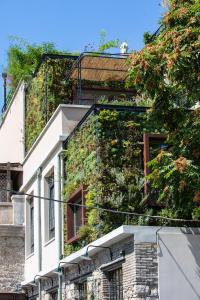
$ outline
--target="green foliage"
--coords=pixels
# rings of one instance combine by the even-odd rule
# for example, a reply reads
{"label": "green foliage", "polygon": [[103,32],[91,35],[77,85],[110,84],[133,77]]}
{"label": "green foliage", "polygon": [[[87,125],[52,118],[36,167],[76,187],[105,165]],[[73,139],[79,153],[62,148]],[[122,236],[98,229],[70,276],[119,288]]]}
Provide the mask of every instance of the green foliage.
{"label": "green foliage", "polygon": [[148,33],[150,32],[145,32],[143,36],[144,44],[148,44],[148,43],[152,42],[152,34]]}
{"label": "green foliage", "polygon": [[[147,177],[151,184],[151,190],[157,192],[157,201],[159,205],[156,210],[149,207],[147,197],[144,193],[143,152],[142,140],[144,132],[155,133],[166,132],[167,124],[162,128],[163,123],[158,121],[158,116],[152,113],[152,109],[143,114],[137,114],[132,112],[102,109],[96,114],[91,116],[83,126],[79,128],[68,142],[66,153],[66,169],[67,179],[65,185],[65,191],[66,199],[69,199],[71,194],[82,185],[86,186],[87,224],[80,229],[80,234],[85,243],[90,242],[122,224],[157,225],[165,225],[180,226],[180,222],[173,222],[151,219],[148,215],[159,215],[163,217],[192,219],[199,218],[199,211],[195,206],[200,202],[199,179],[200,170],[198,164],[200,151],[198,147],[199,139],[198,131],[199,125],[199,111],[186,112],[175,109],[170,111],[171,124],[180,124],[179,129],[174,136],[168,133],[167,142],[169,146],[167,150],[163,150],[148,164],[152,172]],[[141,213],[147,216],[132,218],[122,214],[116,214],[95,209],[94,207],[107,208],[116,210]],[[189,159],[192,150],[196,158]]]}
{"label": "green foliage", "polygon": [[119,39],[116,39],[108,41],[106,39],[106,30],[105,32],[104,30],[100,32],[100,43],[99,47],[98,52],[102,52],[102,53],[112,48],[119,48],[120,44],[120,43]]}
{"label": "green foliage", "polygon": [[192,218],[195,220],[200,220],[200,206],[196,207],[195,207],[192,212]]}
{"label": "green foliage", "polygon": [[[53,59],[47,58],[42,64],[38,72],[34,78],[30,81],[26,95],[26,150],[29,150],[49,119],[60,103],[72,103],[72,82],[65,80],[66,75],[66,71],[70,69],[72,65],[73,61],[69,58],[63,59],[61,60],[57,59]],[[45,99],[47,95],[47,104]]]}
{"label": "green foliage", "polygon": [[200,30],[200,4],[199,0],[169,0],[168,10],[161,21],[161,29],[159,34],[152,41],[149,34],[145,34],[147,43],[141,51],[133,53],[130,58],[130,67],[129,72],[128,85],[135,88],[139,96],[151,99],[153,109],[149,112],[147,128],[147,132],[150,132],[150,127],[155,128],[155,124],[167,133],[167,142],[170,148],[162,152],[148,164],[152,172],[148,177],[151,186],[158,190],[158,199],[166,208],[162,213],[166,214],[172,212],[180,218],[189,218],[194,217],[193,209],[194,205],[200,201],[200,194],[199,190],[200,182],[200,137],[199,133],[200,123],[200,109],[196,108],[194,111],[184,110],[199,102],[200,94],[199,57],[199,50],[200,42],[199,38]]}
{"label": "green foliage", "polygon": [[143,116],[130,112],[121,112],[114,110],[101,109],[97,114],[91,116],[87,121],[72,137],[68,142],[66,152],[66,170],[67,178],[65,184],[65,195],[67,200],[73,192],[83,184],[88,188],[85,197],[87,206],[92,208],[87,210],[87,224],[80,229],[80,234],[84,241],[88,243],[122,224],[132,224],[136,222],[128,219],[126,215],[117,215],[103,211],[95,210],[93,206],[105,208],[110,208],[121,211],[139,211],[144,212],[144,208],[141,204],[144,197],[143,192],[144,182],[142,160],[142,150],[141,143],[143,136],[143,130],[145,121]]}
{"label": "green foliage", "polygon": [[200,180],[200,153],[199,149],[200,141],[199,133],[200,123],[200,110],[196,110],[185,114],[185,118],[179,119],[180,123],[178,127],[175,131],[171,131],[168,137],[168,142],[171,146],[168,151],[163,151],[154,159],[149,164],[152,171],[148,178],[154,188],[159,188],[160,191],[159,200],[166,204],[165,206],[172,209],[182,210],[182,217],[186,218],[191,217],[192,210],[194,203],[198,203],[200,200],[199,192]]}
{"label": "green foliage", "polygon": [[159,106],[160,109],[165,109],[183,103],[188,106],[194,103],[198,100],[200,95],[199,58],[199,49],[200,43],[199,39],[200,29],[200,17],[199,13],[200,5],[198,0],[188,1],[171,1],[170,10],[166,13],[161,22],[163,26],[159,34],[152,43],[148,43],[141,51],[133,53],[130,59],[129,85],[137,89],[138,93],[152,99],[156,107]]}
{"label": "green foliage", "polygon": [[24,40],[17,37],[12,37],[10,46],[8,50],[8,66],[7,71],[10,78],[11,91],[14,91],[18,83],[22,79],[26,79],[33,75],[34,72],[41,58],[44,53],[61,53],[61,51],[56,50],[53,43],[42,43],[41,45],[33,44],[29,44]]}

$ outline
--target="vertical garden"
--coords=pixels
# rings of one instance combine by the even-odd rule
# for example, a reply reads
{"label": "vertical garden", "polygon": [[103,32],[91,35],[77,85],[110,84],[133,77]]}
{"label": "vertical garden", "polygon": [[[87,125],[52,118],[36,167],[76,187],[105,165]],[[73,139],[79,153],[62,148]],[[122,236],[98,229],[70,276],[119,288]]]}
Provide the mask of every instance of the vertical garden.
{"label": "vertical garden", "polygon": [[38,69],[34,76],[28,84],[26,94],[26,122],[25,126],[26,130],[26,151],[28,151],[31,147],[42,130],[60,103],[64,103],[68,104],[72,103],[72,81],[66,81],[67,71],[70,70],[74,61],[74,57],[57,55],[59,56],[52,59],[52,55],[47,55],[43,57],[41,64]]}
{"label": "vertical garden", "polygon": [[[165,217],[192,219],[196,220],[200,217],[198,213],[199,209],[197,195],[199,180],[198,168],[194,166],[193,162],[183,157],[177,159],[177,152],[176,148],[183,131],[187,131],[187,126],[193,125],[194,138],[199,122],[199,112],[175,109],[170,112],[179,119],[173,121],[179,123],[182,129],[176,136],[176,144],[162,122],[156,121],[154,112],[141,108],[141,112],[138,107],[112,105],[114,106],[99,105],[80,127],[75,130],[66,143],[65,166],[66,175],[65,188],[65,199],[70,202],[71,197],[80,187],[84,185],[84,205],[86,205],[86,220],[84,225],[80,227],[79,233],[80,239],[71,244],[66,244],[66,254],[77,249],[84,243],[90,242],[123,224],[156,225],[161,225],[166,223],[165,221],[152,219],[147,216],[154,215]],[[159,148],[152,160],[148,164],[151,171],[145,178],[144,171],[144,144],[143,137],[145,133],[156,134],[165,133],[167,148]],[[145,194],[145,185],[147,181],[151,184],[151,190],[156,191],[156,197],[153,207],[151,203],[151,195]],[[144,217],[110,212],[100,209],[105,209],[143,214]],[[191,137],[187,139],[188,148],[197,147],[198,142]],[[166,222],[173,226],[180,226],[188,222]],[[67,229],[64,237],[67,242]],[[65,213],[68,209],[66,204]],[[163,168],[163,164],[168,165]]]}

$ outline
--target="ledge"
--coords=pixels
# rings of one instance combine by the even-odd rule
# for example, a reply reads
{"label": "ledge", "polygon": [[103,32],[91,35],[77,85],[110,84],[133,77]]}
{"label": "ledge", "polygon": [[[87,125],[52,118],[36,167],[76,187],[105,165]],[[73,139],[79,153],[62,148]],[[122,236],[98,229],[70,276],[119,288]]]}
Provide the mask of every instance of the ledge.
{"label": "ledge", "polygon": [[12,207],[13,205],[13,203],[11,202],[0,202],[0,207]]}
{"label": "ledge", "polygon": [[53,238],[45,242],[43,245],[45,247],[52,243],[54,240],[55,242],[55,237],[53,237]]}
{"label": "ledge", "polygon": [[21,225],[0,225],[0,237],[12,237],[16,238],[19,237],[24,238],[25,236],[25,227]]}
{"label": "ledge", "polygon": [[27,260],[31,258],[31,257],[35,255],[35,253],[33,252],[29,254],[25,257],[25,260]]}
{"label": "ledge", "polygon": [[111,270],[116,268],[116,266],[120,266],[121,264],[125,262],[125,257],[121,257],[108,263],[104,264],[100,266],[100,270],[105,271],[103,272],[107,271],[111,271]]}

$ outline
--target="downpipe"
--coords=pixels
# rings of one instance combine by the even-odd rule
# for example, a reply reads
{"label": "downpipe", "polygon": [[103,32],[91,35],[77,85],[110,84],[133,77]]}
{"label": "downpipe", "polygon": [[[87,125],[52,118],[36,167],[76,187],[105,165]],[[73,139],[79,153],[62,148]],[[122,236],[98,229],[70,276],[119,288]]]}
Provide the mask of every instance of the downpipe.
{"label": "downpipe", "polygon": [[[58,261],[62,259],[63,257],[63,203],[59,202],[58,205]],[[58,168],[58,199],[63,200],[63,187],[64,179],[63,181],[64,176],[63,157],[63,146],[62,149],[58,156],[57,166]],[[58,300],[62,300],[62,278],[63,274],[61,273],[62,274],[58,274]]]}
{"label": "downpipe", "polygon": [[[58,209],[58,261],[63,258],[63,203],[59,202]],[[64,176],[63,159],[63,149],[58,155],[58,199],[62,201],[63,201],[63,185],[64,179],[63,181]]]}
{"label": "downpipe", "polygon": [[[42,199],[38,198],[37,209],[37,218],[38,226],[37,230],[38,242],[38,272],[40,272],[42,268],[42,246],[41,229],[41,200]],[[40,166],[37,171],[37,196],[40,197],[41,197],[41,185],[42,173],[42,169]]]}
{"label": "downpipe", "polygon": [[62,300],[62,278],[63,274],[61,272],[58,276],[58,300]]}

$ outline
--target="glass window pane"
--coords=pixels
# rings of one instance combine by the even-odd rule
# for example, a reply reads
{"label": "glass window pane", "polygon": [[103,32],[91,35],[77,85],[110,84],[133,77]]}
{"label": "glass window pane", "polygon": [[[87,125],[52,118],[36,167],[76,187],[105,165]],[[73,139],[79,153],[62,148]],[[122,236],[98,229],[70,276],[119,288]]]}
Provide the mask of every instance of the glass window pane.
{"label": "glass window pane", "polygon": [[32,197],[29,201],[30,209],[30,243],[31,253],[34,252],[34,206],[33,199]]}
{"label": "glass window pane", "polygon": [[[55,204],[54,206],[55,202],[53,200],[49,200],[49,239],[53,238],[55,235]],[[54,193],[55,195],[54,189],[54,185],[53,176],[52,176],[48,179],[49,185],[49,197],[50,199],[54,199]]]}

